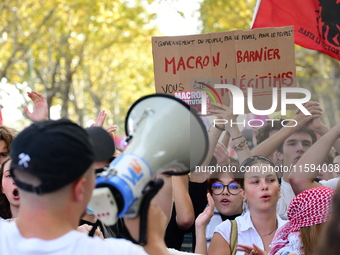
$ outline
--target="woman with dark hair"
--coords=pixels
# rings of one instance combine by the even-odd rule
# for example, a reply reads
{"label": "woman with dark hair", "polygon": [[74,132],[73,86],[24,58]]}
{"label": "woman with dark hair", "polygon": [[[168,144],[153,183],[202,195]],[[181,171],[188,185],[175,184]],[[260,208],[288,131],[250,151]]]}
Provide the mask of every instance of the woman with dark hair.
{"label": "woman with dark hair", "polygon": [[[207,196],[208,202],[208,206],[197,218],[195,222],[196,232],[196,242],[195,253],[206,254],[206,251],[210,244],[216,226],[226,220],[233,220],[238,216],[240,216],[243,210],[243,199],[241,195],[241,190],[240,179],[234,177],[233,172],[218,172],[210,177],[208,180],[208,192]],[[234,167],[238,170],[239,169],[237,165],[229,165]]]}
{"label": "woman with dark hair", "polygon": [[18,189],[13,180],[9,172],[11,161],[8,157],[1,165],[0,170],[0,179],[1,181],[0,186],[1,190],[0,197],[0,218],[7,220],[9,220],[13,218],[17,218],[19,207],[20,201],[20,197]]}
{"label": "woman with dark hair", "polygon": [[13,129],[2,125],[0,125],[0,164],[5,160],[8,158],[10,150],[10,146],[17,132]]}
{"label": "woman with dark hair", "polygon": [[[248,205],[249,209],[246,213],[240,216],[235,219],[237,227],[237,243],[241,244],[250,245],[254,244],[266,251],[270,250],[269,246],[277,229],[281,227],[285,223],[276,213],[276,204],[279,197],[280,187],[277,176],[274,170],[275,164],[267,158],[262,156],[252,156],[243,161],[240,167],[240,172],[244,173],[244,177],[241,181],[241,194]],[[245,252],[238,250],[231,250],[230,246],[232,229],[232,223],[227,219],[216,227],[208,252],[209,254],[232,254],[243,255]]]}

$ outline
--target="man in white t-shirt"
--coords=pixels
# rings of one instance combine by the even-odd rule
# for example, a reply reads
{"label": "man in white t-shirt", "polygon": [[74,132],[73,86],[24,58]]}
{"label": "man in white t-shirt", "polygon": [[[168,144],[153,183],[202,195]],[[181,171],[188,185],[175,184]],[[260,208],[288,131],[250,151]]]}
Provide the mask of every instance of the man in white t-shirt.
{"label": "man in white t-shirt", "polygon": [[95,182],[95,171],[93,164],[95,158],[93,148],[87,133],[80,126],[66,119],[55,121],[48,121],[36,122],[19,134],[12,144],[10,155],[12,159],[11,174],[19,189],[21,202],[18,219],[14,222],[0,222],[0,254],[26,255],[47,254],[59,255],[116,254],[168,254],[164,241],[166,219],[160,208],[151,206],[149,210],[149,221],[147,235],[148,241],[144,249],[126,240],[120,239],[108,239],[92,238],[83,233],[76,231],[80,218],[84,213],[91,197]]}

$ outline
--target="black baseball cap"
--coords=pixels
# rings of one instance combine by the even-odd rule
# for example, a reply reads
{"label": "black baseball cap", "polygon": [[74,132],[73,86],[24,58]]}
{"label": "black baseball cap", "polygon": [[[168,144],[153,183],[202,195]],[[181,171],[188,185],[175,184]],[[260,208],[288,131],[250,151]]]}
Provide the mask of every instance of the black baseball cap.
{"label": "black baseball cap", "polygon": [[107,131],[106,131],[101,127],[95,126],[90,127],[85,129],[89,136],[93,144],[94,148],[95,157],[95,161],[104,161],[112,159],[113,156],[115,152],[115,146],[114,142],[112,138]]}
{"label": "black baseball cap", "polygon": [[[12,160],[11,165],[11,174],[17,186],[21,189],[38,194],[42,194],[52,192],[61,188],[71,183],[83,175],[89,168],[94,161],[96,161],[94,144],[86,131],[81,127],[75,123],[67,119],[61,119],[57,120],[49,120],[34,123],[24,130],[16,137],[11,145],[10,155]],[[16,178],[16,169],[22,170],[31,174],[40,180],[40,185],[34,186]],[[105,132],[111,139],[107,140],[108,143],[113,143],[112,139],[104,129],[100,132]]]}

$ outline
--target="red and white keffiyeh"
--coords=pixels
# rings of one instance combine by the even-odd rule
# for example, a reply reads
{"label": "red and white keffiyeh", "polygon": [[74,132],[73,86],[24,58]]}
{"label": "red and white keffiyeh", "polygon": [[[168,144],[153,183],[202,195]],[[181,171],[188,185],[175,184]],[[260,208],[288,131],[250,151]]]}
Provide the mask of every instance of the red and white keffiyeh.
{"label": "red and white keffiyeh", "polygon": [[326,222],[330,218],[331,212],[331,201],[334,194],[334,190],[326,187],[315,187],[317,188],[308,189],[301,193],[292,200],[290,204],[287,212],[287,216],[289,221],[279,229],[277,231],[273,239],[271,246],[271,250],[268,255],[277,255],[281,254],[277,251],[289,244],[288,238],[289,234],[295,232],[299,231],[301,227],[305,227],[314,225]]}

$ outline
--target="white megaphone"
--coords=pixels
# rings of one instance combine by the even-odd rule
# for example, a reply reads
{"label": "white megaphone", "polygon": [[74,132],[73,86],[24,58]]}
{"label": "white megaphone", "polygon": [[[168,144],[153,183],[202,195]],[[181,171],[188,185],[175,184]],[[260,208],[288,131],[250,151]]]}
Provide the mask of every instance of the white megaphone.
{"label": "white megaphone", "polygon": [[117,216],[134,217],[138,215],[138,200],[142,195],[145,189],[154,176],[159,173],[176,174],[186,174],[195,169],[195,166],[201,165],[207,154],[208,148],[208,140],[205,126],[195,110],[191,110],[189,105],[178,99],[172,96],[164,94],[154,94],[142,98],[135,102],[129,110],[125,123],[125,129],[129,139],[129,143],[124,153],[111,162],[108,168],[97,178],[96,185],[91,201],[91,205],[97,217],[107,225],[112,225],[117,221]]}

